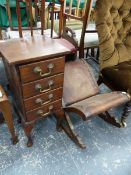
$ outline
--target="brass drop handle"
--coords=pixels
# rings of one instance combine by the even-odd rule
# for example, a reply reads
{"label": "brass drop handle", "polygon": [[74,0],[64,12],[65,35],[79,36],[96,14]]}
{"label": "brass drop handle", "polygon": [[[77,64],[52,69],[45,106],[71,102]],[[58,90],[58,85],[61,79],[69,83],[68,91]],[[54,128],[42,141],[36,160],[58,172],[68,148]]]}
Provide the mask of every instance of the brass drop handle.
{"label": "brass drop handle", "polygon": [[54,65],[55,64],[51,63],[47,65],[48,71],[49,72],[43,73],[42,74],[42,69],[38,66],[33,69],[33,72],[37,74],[38,74],[38,72],[41,77],[45,77],[51,74],[54,67]]}
{"label": "brass drop handle", "polygon": [[41,84],[37,84],[35,85],[35,89],[40,91],[40,93],[46,92],[50,90],[51,90],[52,86],[54,85],[54,81],[53,80],[49,80],[48,82],[48,86],[50,86],[46,89],[43,89],[42,85]]}
{"label": "brass drop handle", "polygon": [[41,98],[37,98],[35,101],[36,105],[37,104],[41,103],[39,104],[43,105],[47,104],[51,102],[53,98],[53,94],[49,94],[48,99],[50,99],[44,102],[43,101]]}
{"label": "brass drop handle", "polygon": [[53,106],[49,106],[49,111],[46,113],[43,112],[43,110],[39,110],[37,111],[37,115],[40,115],[42,117],[46,116],[50,114],[51,110],[53,110]]}

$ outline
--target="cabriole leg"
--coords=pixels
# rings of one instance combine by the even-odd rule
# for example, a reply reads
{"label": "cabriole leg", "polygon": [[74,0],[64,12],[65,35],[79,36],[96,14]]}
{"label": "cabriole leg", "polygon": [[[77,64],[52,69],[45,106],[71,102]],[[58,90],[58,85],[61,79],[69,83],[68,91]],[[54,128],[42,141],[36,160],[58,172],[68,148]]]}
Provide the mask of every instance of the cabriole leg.
{"label": "cabriole leg", "polygon": [[34,126],[34,122],[30,123],[29,124],[27,123],[23,123],[23,127],[25,134],[26,135],[28,139],[27,143],[27,147],[31,147],[33,144],[32,137],[31,136],[31,132]]}

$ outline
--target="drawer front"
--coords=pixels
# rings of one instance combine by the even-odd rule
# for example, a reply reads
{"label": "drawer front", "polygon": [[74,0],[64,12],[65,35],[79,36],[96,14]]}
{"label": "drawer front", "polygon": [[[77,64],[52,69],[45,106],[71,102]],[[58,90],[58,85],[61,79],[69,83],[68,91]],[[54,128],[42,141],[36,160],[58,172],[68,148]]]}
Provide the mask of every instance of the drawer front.
{"label": "drawer front", "polygon": [[52,113],[56,111],[61,109],[62,105],[62,101],[61,100],[57,100],[57,101],[51,103],[43,106],[43,107],[35,109],[35,110],[30,111],[26,113],[27,121],[27,122],[35,120],[39,118],[43,118]]}
{"label": "drawer front", "polygon": [[45,61],[42,61],[35,63],[24,65],[19,67],[21,79],[22,83],[25,83],[37,80],[43,78],[53,75],[60,73],[63,73],[64,71],[64,57],[58,57],[60,58],[56,58]]}
{"label": "drawer front", "polygon": [[28,98],[33,96],[42,94],[51,90],[61,87],[63,87],[63,80],[64,74],[57,74],[59,75],[49,77],[44,79],[29,83],[22,85],[23,96],[24,98]]}
{"label": "drawer front", "polygon": [[62,98],[62,93],[63,89],[61,88],[59,88],[48,92],[41,95],[38,95],[34,97],[26,99],[25,101],[24,99],[25,109],[27,111],[29,111],[34,109],[37,108],[41,107],[54,101],[58,100]]}

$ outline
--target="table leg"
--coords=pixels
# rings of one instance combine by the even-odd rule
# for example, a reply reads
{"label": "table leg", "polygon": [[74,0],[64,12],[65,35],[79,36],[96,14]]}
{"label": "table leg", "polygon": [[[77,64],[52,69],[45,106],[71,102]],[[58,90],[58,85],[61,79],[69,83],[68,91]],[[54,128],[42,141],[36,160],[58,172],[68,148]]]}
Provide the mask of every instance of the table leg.
{"label": "table leg", "polygon": [[12,113],[9,101],[7,100],[5,101],[4,102],[0,104],[0,108],[3,114],[5,120],[7,124],[7,125],[12,137],[12,143],[15,144],[18,142],[18,139],[15,133],[13,122]]}

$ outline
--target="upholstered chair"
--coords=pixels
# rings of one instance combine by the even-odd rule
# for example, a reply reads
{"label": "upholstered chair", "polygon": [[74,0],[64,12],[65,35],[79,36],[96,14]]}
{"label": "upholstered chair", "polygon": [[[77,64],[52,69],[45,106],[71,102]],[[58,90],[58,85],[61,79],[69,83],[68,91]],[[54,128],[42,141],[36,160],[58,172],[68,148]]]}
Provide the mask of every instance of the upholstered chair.
{"label": "upholstered chair", "polygon": [[[131,96],[131,0],[97,0],[96,5],[95,11],[96,13],[96,27],[98,32],[99,40],[100,55],[99,59],[101,72],[101,75],[98,82],[99,84],[103,82],[107,84],[110,87],[116,90],[120,90],[128,92]],[[130,110],[131,102],[127,104],[127,106],[124,112],[129,112]]]}

